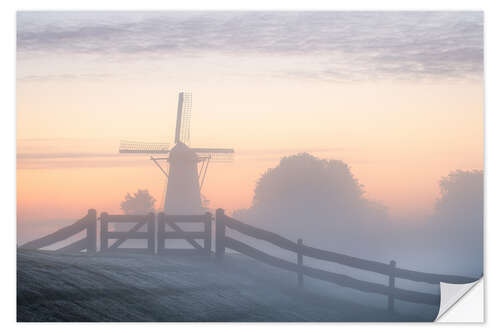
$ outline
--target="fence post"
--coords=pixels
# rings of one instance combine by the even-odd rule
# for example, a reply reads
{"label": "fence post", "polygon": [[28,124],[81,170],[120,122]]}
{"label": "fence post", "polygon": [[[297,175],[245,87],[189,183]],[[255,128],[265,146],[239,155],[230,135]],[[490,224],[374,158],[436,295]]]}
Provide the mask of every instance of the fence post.
{"label": "fence post", "polygon": [[204,230],[205,234],[206,234],[204,242],[204,248],[208,256],[210,256],[211,252],[212,242],[212,217],[211,213],[207,212],[205,215],[205,219]]}
{"label": "fence post", "polygon": [[302,248],[303,244],[303,240],[298,238],[297,243],[297,264],[298,268],[297,275],[297,280],[298,286],[299,288],[303,288],[303,268],[302,270],[303,263],[303,250]]}
{"label": "fence post", "polygon": [[153,213],[149,213],[147,219],[148,223],[147,221],[148,243],[148,251],[152,254],[156,253],[155,252],[155,214]]}
{"label": "fence post", "polygon": [[100,216],[101,224],[100,223],[101,228],[100,247],[101,251],[106,251],[108,248],[108,223],[107,218],[108,214],[106,212],[102,212]]}
{"label": "fence post", "polygon": [[389,280],[389,288],[391,293],[388,297],[388,311],[390,312],[394,312],[394,298],[393,294],[395,287],[395,274],[396,262],[393,260],[390,261]]}
{"label": "fence post", "polygon": [[164,237],[165,229],[165,214],[162,212],[158,214],[157,219],[157,226],[158,224],[157,233],[157,248],[158,246],[157,253],[160,254],[165,248],[165,241]]}
{"label": "fence post", "polygon": [[216,258],[220,260],[223,258],[225,251],[225,226],[224,217],[225,219],[224,210],[220,208],[216,210]]}
{"label": "fence post", "polygon": [[91,253],[96,253],[97,245],[96,246],[97,241],[97,237],[96,214],[96,210],[94,209],[90,209],[88,210],[87,221],[87,226],[86,233],[87,243],[86,250],[88,254]]}

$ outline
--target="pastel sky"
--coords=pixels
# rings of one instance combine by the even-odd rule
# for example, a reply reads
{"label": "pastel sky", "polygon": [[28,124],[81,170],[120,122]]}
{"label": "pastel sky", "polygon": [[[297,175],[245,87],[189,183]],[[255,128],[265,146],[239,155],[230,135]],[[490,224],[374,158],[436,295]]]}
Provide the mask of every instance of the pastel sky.
{"label": "pastel sky", "polygon": [[483,169],[483,15],[479,12],[323,12],[19,12],[17,16],[17,169],[18,221],[23,227],[42,220],[81,217],[89,207],[118,213],[120,202],[126,193],[145,187],[161,202],[165,184],[161,173],[146,156],[122,156],[117,153],[120,139],[173,142],[178,91],[185,90],[193,93],[191,129],[191,146],[234,148],[236,152],[232,164],[211,164],[203,191],[212,208],[222,207],[230,211],[250,206],[255,182],[266,169],[275,166],[283,156],[306,151],[322,158],[341,159],[350,165],[354,174],[365,186],[366,196],[387,206],[392,216],[399,217],[429,214],[439,193],[438,180],[454,169]]}

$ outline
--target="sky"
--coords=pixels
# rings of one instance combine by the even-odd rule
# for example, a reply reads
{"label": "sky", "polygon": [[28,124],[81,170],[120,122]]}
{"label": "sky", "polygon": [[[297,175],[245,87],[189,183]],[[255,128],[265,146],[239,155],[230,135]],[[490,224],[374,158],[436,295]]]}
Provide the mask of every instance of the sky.
{"label": "sky", "polygon": [[223,207],[228,211],[250,207],[255,183],[262,173],[278,164],[281,157],[302,152],[324,158],[344,160],[363,186],[367,197],[384,205],[395,219],[430,214],[439,195],[439,179],[454,170],[483,169],[483,15],[479,12],[55,12],[18,12],[16,84],[17,118],[17,209],[19,230],[37,229],[43,221],[80,218],[89,208],[116,213],[126,193],[146,188],[161,203],[165,185],[164,177],[147,156],[125,156],[117,154],[120,139],[173,143],[178,91],[192,91],[191,147],[233,148],[236,152],[232,163],[211,164],[202,192],[213,208]]}

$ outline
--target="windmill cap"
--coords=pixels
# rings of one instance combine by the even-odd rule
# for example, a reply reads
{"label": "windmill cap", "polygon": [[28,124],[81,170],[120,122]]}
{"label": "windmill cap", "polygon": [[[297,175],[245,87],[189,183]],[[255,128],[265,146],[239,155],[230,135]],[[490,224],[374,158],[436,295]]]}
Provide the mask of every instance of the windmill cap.
{"label": "windmill cap", "polygon": [[181,142],[179,142],[171,149],[170,154],[170,160],[174,159],[189,160],[196,160],[197,158],[197,154],[190,148],[185,144]]}

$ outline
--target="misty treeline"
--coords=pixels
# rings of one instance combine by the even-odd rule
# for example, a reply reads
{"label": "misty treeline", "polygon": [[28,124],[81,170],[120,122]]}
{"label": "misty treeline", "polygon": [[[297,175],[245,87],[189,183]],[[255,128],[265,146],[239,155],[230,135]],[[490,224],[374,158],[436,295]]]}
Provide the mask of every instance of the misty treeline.
{"label": "misty treeline", "polygon": [[442,178],[439,184],[441,193],[435,204],[433,215],[421,219],[392,220],[383,205],[369,200],[364,196],[363,185],[355,178],[347,164],[341,161],[320,159],[305,153],[282,158],[278,166],[268,170],[261,176],[256,185],[252,205],[249,209],[235,211],[233,215],[237,219],[280,234],[291,239],[303,238],[308,245],[370,259],[387,261],[392,259],[409,268],[430,270],[436,272],[456,273],[478,276],[483,272],[483,172],[457,170]]}

